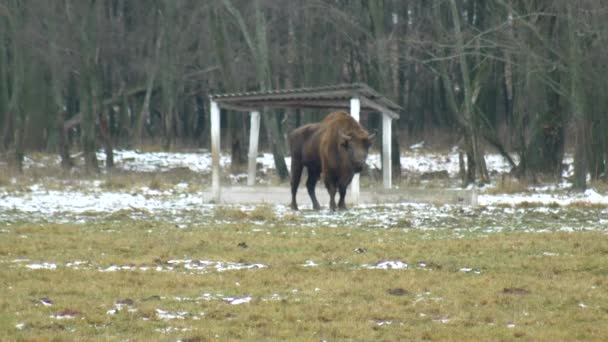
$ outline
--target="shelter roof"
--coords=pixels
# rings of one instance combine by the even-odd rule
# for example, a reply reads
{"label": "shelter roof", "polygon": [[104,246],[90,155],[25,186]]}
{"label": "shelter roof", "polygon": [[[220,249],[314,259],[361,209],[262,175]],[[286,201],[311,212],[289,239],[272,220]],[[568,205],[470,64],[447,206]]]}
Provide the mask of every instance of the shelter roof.
{"label": "shelter roof", "polygon": [[326,109],[341,109],[349,112],[351,98],[356,97],[360,99],[361,112],[379,112],[387,114],[394,119],[398,119],[402,108],[377,92],[367,85],[362,83],[353,83],[328,86],[254,92],[219,94],[213,94],[209,97],[223,108],[247,112],[259,110],[263,108]]}

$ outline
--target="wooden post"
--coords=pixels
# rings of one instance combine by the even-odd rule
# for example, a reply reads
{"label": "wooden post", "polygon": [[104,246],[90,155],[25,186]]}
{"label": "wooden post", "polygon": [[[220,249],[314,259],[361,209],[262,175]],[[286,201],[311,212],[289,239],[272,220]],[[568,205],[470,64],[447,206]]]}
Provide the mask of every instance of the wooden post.
{"label": "wooden post", "polygon": [[[360,196],[360,174],[355,174],[352,180],[351,185],[351,196],[353,204],[358,204]],[[360,101],[358,97],[353,97],[350,101],[350,114],[358,123],[360,120]]]}
{"label": "wooden post", "polygon": [[212,192],[213,198],[218,204],[220,201],[220,132],[220,109],[217,103],[212,99],[210,109],[211,107],[211,141],[212,163]]}
{"label": "wooden post", "polygon": [[251,112],[251,117],[250,138],[249,142],[248,165],[248,174],[247,185],[252,187],[255,183],[256,171],[256,163],[258,151],[259,134],[260,126],[260,113],[256,111]]}
{"label": "wooden post", "polygon": [[383,153],[382,158],[383,182],[384,189],[390,189],[392,184],[391,175],[391,170],[392,166],[391,159],[391,126],[392,120],[390,116],[384,113],[383,112],[382,130],[383,128],[382,141],[382,149]]}

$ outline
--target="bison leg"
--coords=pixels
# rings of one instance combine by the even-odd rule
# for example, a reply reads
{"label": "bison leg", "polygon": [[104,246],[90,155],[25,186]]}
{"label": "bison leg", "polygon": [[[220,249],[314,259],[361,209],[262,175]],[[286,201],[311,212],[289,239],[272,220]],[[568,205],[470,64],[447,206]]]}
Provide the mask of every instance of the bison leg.
{"label": "bison leg", "polygon": [[340,184],[339,187],[339,193],[340,197],[338,205],[338,209],[341,210],[346,210],[345,203],[345,198],[347,186],[345,185]]}
{"label": "bison leg", "polygon": [[330,209],[333,211],[337,210],[336,209],[335,197],[336,191],[336,185],[333,181],[326,179],[325,182],[326,187],[329,193],[330,201]]}
{"label": "bison leg", "polygon": [[313,204],[313,209],[316,210],[320,210],[321,208],[318,201],[316,197],[315,190],[316,184],[318,180],[320,177],[320,172],[319,172],[315,170],[311,170],[309,167],[308,172],[308,177],[307,182],[306,184],[309,195]]}
{"label": "bison leg", "polygon": [[291,185],[291,189],[292,197],[291,208],[294,210],[298,210],[298,208],[296,200],[296,195],[299,185],[303,169],[303,167],[300,163],[295,161],[295,157],[292,161],[291,172],[292,170]]}

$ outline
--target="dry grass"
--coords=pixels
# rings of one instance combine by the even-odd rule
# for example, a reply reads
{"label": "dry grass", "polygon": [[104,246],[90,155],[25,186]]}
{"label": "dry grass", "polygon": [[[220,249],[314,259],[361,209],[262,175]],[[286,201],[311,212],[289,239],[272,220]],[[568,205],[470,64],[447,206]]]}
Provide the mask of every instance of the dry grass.
{"label": "dry grass", "polygon": [[250,212],[248,216],[250,220],[257,221],[264,221],[271,222],[276,221],[277,217],[274,211],[273,207],[267,204],[263,204],[257,206]]}
{"label": "dry grass", "polygon": [[[304,227],[253,224],[249,221],[228,225],[210,222],[179,229],[165,223],[129,219],[126,211],[109,219],[87,224],[24,224],[5,227],[0,240],[0,277],[3,287],[0,303],[0,339],[5,340],[175,340],[181,338],[240,340],[509,340],[520,338],[531,340],[605,340],[608,336],[608,268],[608,249],[602,232],[503,234],[465,238],[439,238],[413,230]],[[198,272],[180,265],[162,272],[151,270],[100,272],[112,265],[140,267],[167,267],[172,259],[183,259],[259,263],[270,266],[264,269]],[[215,215],[252,216],[272,216],[264,205],[240,214],[234,209],[218,207]],[[401,260],[411,267],[404,270],[373,270],[362,267],[386,260]],[[25,264],[48,262],[58,265],[55,270],[31,270]],[[249,303],[233,306],[221,297],[253,297]],[[163,320],[157,309],[173,313],[182,312],[183,319]],[[107,314],[117,302],[129,304],[113,315]],[[58,320],[49,316],[71,313],[75,318]],[[66,265],[77,260],[86,261],[77,269]],[[53,306],[42,305],[42,298],[52,300]],[[303,267],[308,260],[314,261],[318,266]]]}
{"label": "dry grass", "polygon": [[217,206],[214,210],[213,217],[217,220],[242,220],[246,219],[248,215],[245,211],[240,208],[233,207],[227,206]]}
{"label": "dry grass", "polygon": [[[228,221],[237,221],[237,222],[246,220],[259,221],[273,222],[277,220],[277,216],[272,206],[264,203],[253,208],[253,210],[247,211],[240,207],[228,206],[217,206],[214,210],[213,216],[215,220]],[[292,218],[286,219],[293,222]]]}
{"label": "dry grass", "polygon": [[502,175],[497,182],[496,187],[489,189],[488,193],[493,194],[507,194],[522,193],[527,191],[530,185],[524,180],[518,179],[509,175]]}

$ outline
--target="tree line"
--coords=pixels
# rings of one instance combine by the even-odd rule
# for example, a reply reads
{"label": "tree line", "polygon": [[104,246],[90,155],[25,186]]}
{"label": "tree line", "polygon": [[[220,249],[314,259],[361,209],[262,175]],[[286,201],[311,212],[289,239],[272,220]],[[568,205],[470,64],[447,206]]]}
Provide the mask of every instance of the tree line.
{"label": "tree line", "polygon": [[[400,137],[435,131],[458,135],[463,153],[463,183],[487,182],[489,177],[483,154],[492,147],[509,161],[516,176],[531,179],[560,178],[566,145],[574,151],[574,187],[585,189],[588,175],[595,180],[605,177],[608,156],[606,71],[608,7],[600,0],[300,0],[146,0],[0,0],[0,150],[13,166],[20,170],[26,151],[43,150],[60,153],[63,167],[72,167],[71,148],[83,152],[86,171],[97,172],[98,164],[95,152],[102,147],[106,152],[106,167],[113,167],[112,148],[158,144],[167,150],[181,146],[209,146],[209,94],[318,86],[363,81],[403,107],[400,120],[393,123],[393,166],[399,168]],[[262,116],[266,142],[278,161],[285,153],[285,135],[298,124],[318,120],[323,113],[307,111],[282,112],[264,111]],[[248,116],[228,111],[222,113],[225,145],[231,150],[234,165],[245,164]],[[380,126],[376,116],[362,117],[371,128]],[[287,177],[284,161],[278,168],[282,177]]]}

